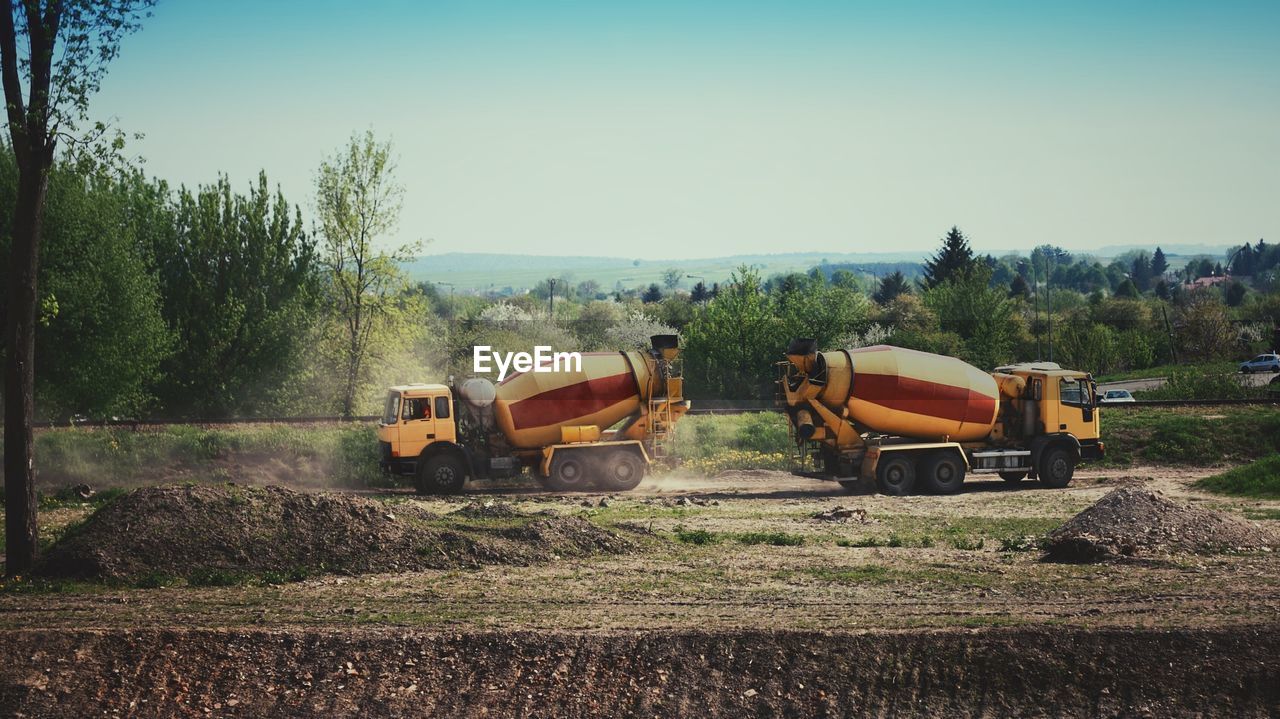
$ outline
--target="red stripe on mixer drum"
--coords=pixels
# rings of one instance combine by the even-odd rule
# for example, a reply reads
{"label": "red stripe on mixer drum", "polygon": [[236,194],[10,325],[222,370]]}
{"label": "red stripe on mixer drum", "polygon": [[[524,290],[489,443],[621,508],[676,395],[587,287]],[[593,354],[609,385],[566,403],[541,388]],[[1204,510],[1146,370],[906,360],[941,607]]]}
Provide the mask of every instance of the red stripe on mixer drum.
{"label": "red stripe on mixer drum", "polygon": [[632,397],[637,394],[635,380],[631,373],[623,373],[556,388],[513,403],[509,407],[513,424],[516,430],[555,424],[592,414]]}
{"label": "red stripe on mixer drum", "polygon": [[995,398],[961,387],[894,375],[880,375],[857,372],[854,378],[852,397],[891,409],[961,422],[990,423],[995,412],[996,402]]}

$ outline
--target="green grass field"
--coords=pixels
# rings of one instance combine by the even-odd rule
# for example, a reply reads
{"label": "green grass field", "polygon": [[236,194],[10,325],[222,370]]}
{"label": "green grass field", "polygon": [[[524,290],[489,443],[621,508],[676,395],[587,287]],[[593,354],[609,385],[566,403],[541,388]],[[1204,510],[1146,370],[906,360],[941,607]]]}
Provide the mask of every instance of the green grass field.
{"label": "green grass field", "polygon": [[1215,493],[1264,499],[1280,499],[1280,454],[1272,454],[1247,465],[1241,466],[1220,474],[1205,478],[1196,483],[1197,487]]}

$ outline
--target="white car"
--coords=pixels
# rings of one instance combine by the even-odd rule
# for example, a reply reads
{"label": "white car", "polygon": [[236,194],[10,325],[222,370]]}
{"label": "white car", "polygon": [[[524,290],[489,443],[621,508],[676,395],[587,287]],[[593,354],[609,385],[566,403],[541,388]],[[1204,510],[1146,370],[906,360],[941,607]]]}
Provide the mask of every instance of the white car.
{"label": "white car", "polygon": [[1241,364],[1238,370],[1242,373],[1265,372],[1273,372],[1280,373],[1280,354],[1271,353],[1269,354],[1262,354],[1252,359]]}
{"label": "white car", "polygon": [[1135,402],[1134,398],[1128,390],[1118,389],[1112,389],[1104,392],[1099,399],[1099,404],[1109,404],[1118,403]]}

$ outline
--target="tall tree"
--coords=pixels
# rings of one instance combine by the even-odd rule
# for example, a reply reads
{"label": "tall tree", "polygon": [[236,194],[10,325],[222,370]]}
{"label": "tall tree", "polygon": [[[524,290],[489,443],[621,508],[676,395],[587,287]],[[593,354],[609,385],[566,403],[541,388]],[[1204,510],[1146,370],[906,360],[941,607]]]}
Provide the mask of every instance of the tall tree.
{"label": "tall tree", "polygon": [[116,57],[122,37],[137,29],[155,0],[10,0],[0,15],[0,80],[5,96],[9,134],[18,166],[18,181],[8,262],[10,276],[6,312],[4,390],[4,458],[6,509],[6,573],[16,576],[34,565],[37,539],[33,444],[35,340],[39,299],[37,282],[43,217],[49,176],[60,138],[82,148],[91,147],[106,134],[100,123],[87,135],[81,135],[81,125],[87,122],[89,99],[98,89],[110,61]]}
{"label": "tall tree", "polygon": [[1155,250],[1151,260],[1151,268],[1152,277],[1156,280],[1162,279],[1167,271],[1169,266],[1167,259],[1159,245]]}
{"label": "tall tree", "polygon": [[316,204],[332,309],[342,328],[343,344],[341,362],[342,384],[341,405],[344,418],[353,416],[357,390],[366,370],[372,340],[396,315],[395,296],[408,285],[400,265],[411,259],[419,249],[418,244],[406,244],[387,252],[377,248],[374,241],[394,231],[398,224],[403,192],[394,175],[396,166],[390,142],[379,142],[371,130],[362,135],[353,135],[346,147],[322,162],[318,174]]}
{"label": "tall tree", "polygon": [[297,363],[306,355],[305,345],[319,298],[319,267],[313,240],[305,234],[299,208],[289,205],[278,187],[273,193],[264,172],[246,195],[234,192],[227,177],[193,192],[184,189],[177,194],[169,230],[156,236],[152,247],[163,299],[165,319],[176,338],[176,352],[165,365],[159,395],[166,414],[178,416],[247,416],[266,410],[286,387]]}
{"label": "tall tree", "polygon": [[924,285],[929,288],[935,287],[949,280],[970,272],[975,265],[974,255],[965,236],[957,227],[953,226],[942,241],[942,246],[936,255],[926,261],[924,269]]}
{"label": "tall tree", "polygon": [[1140,252],[1133,260],[1131,268],[1131,278],[1134,284],[1139,291],[1145,291],[1149,288],[1153,274],[1151,261],[1149,256],[1144,252]]}
{"label": "tall tree", "polygon": [[710,292],[704,281],[700,280],[694,285],[691,294],[691,301],[695,303],[701,303],[706,301],[710,297]]}
{"label": "tall tree", "polygon": [[665,269],[662,274],[663,284],[665,288],[670,290],[678,288],[683,277],[683,272],[678,268],[673,268]]}
{"label": "tall tree", "polygon": [[909,283],[901,271],[896,271],[882,278],[872,298],[879,304],[886,305],[900,295],[910,293],[911,289]]}
{"label": "tall tree", "polygon": [[[97,418],[114,415],[137,416],[150,402],[162,360],[170,353],[171,336],[163,320],[158,285],[151,269],[150,236],[169,224],[166,200],[138,171],[119,174],[86,164],[60,161],[51,168],[38,276],[41,300],[40,320],[36,330],[36,352],[41,361],[34,386],[39,418],[64,419],[77,414]],[[7,251],[17,172],[16,163],[6,144],[0,154],[0,250]]]}

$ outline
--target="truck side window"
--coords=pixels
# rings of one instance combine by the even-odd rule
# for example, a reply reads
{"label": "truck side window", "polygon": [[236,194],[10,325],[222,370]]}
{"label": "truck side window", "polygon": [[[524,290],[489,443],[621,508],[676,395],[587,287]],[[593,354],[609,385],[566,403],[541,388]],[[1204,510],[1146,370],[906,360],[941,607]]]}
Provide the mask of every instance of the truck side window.
{"label": "truck side window", "polygon": [[431,418],[431,413],[430,398],[411,398],[404,400],[402,418],[405,420],[419,420]]}
{"label": "truck side window", "polygon": [[435,411],[437,419],[447,419],[450,415],[450,398],[445,396],[440,396],[435,398]]}
{"label": "truck side window", "polygon": [[1072,379],[1064,378],[1060,380],[1060,397],[1063,404],[1082,407],[1088,407],[1092,406],[1088,396],[1088,392],[1085,384],[1079,381]]}

